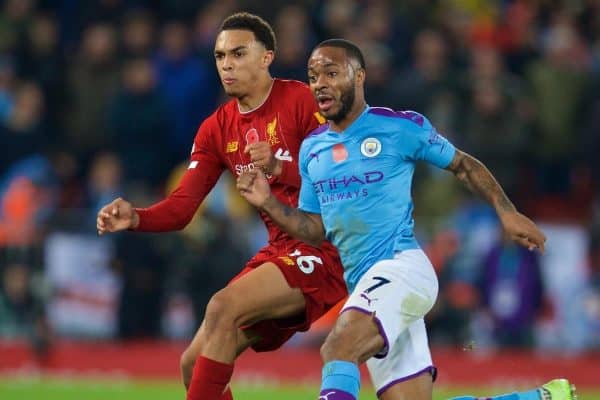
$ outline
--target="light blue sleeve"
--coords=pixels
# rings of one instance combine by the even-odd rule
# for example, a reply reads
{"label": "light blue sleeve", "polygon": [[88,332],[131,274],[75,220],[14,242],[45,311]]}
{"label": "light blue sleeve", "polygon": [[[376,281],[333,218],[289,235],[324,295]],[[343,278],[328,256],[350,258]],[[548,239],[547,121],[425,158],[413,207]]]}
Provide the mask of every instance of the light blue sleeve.
{"label": "light blue sleeve", "polygon": [[308,154],[306,140],[302,143],[299,155],[299,167],[301,179],[301,184],[298,205],[299,209],[310,213],[321,214],[319,200],[312,181],[309,176],[307,168],[308,164],[308,159],[306,155]]}
{"label": "light blue sleeve", "polygon": [[428,119],[418,113],[411,111],[405,111],[400,113],[407,115],[407,121],[403,125],[407,127],[402,137],[402,148],[405,155],[408,159],[415,161],[422,160],[432,164],[440,168],[446,168],[451,162],[454,157],[456,150],[454,146],[444,137],[437,132]]}

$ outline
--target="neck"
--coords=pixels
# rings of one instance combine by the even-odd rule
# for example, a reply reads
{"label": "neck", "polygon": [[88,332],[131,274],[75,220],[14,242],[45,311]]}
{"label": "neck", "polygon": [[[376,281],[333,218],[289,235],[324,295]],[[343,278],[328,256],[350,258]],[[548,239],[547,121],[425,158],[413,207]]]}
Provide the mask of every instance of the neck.
{"label": "neck", "polygon": [[329,126],[330,130],[337,132],[342,132],[358,118],[366,108],[366,103],[364,99],[359,101],[355,101],[354,105],[350,111],[343,120],[339,121],[340,122],[329,121]]}
{"label": "neck", "polygon": [[273,83],[273,78],[268,74],[264,79],[260,79],[252,88],[247,94],[241,97],[237,98],[238,107],[239,111],[243,113],[251,111],[257,108],[263,104],[266,100],[270,93]]}

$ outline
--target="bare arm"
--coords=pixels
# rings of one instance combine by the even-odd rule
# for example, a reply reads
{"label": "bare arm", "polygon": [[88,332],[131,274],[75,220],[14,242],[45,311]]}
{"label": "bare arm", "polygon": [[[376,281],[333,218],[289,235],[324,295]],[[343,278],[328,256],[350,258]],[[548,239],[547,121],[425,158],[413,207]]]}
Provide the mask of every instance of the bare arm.
{"label": "bare arm", "polygon": [[321,216],[320,214],[309,213],[286,205],[282,203],[272,195],[268,182],[260,169],[255,169],[241,175],[237,181],[237,186],[244,198],[253,205],[265,213],[283,230],[293,236],[303,241],[315,246],[319,246],[325,239],[325,231]]}
{"label": "bare arm", "polygon": [[472,156],[457,149],[454,157],[450,164],[446,169],[450,171],[472,191],[478,194],[492,205],[500,217],[504,212],[516,212],[516,208],[508,198],[499,184],[484,164]]}
{"label": "bare arm", "polygon": [[533,221],[517,211],[515,207],[491,173],[481,162],[470,155],[457,149],[454,157],[450,164],[446,169],[454,173],[457,178],[473,191],[489,202],[495,209],[499,217],[506,234],[510,239],[531,250],[538,247],[543,254],[544,248],[545,236]]}
{"label": "bare arm", "polygon": [[325,231],[321,216],[320,214],[315,214],[306,212],[299,209],[290,207],[282,203],[271,195],[261,208],[276,224],[291,235],[303,241],[315,246],[319,246],[325,239]]}

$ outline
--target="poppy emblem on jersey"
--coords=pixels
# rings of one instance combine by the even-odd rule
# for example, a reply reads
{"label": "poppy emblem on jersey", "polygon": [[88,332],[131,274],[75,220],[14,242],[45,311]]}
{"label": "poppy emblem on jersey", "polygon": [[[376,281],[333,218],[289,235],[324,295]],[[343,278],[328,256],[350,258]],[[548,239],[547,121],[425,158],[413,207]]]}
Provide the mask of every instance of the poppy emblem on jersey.
{"label": "poppy emblem on jersey", "polygon": [[245,135],[246,143],[249,144],[254,144],[259,142],[259,135],[256,129],[254,128],[252,128],[248,130]]}
{"label": "poppy emblem on jersey", "polygon": [[369,157],[374,157],[378,155],[381,151],[382,148],[381,143],[378,139],[374,138],[367,138],[362,142],[361,147],[361,152],[364,156]]}
{"label": "poppy emblem on jersey", "polygon": [[343,161],[347,159],[348,155],[348,153],[346,147],[341,143],[337,143],[339,144],[334,145],[332,149],[332,152],[333,160],[338,163]]}

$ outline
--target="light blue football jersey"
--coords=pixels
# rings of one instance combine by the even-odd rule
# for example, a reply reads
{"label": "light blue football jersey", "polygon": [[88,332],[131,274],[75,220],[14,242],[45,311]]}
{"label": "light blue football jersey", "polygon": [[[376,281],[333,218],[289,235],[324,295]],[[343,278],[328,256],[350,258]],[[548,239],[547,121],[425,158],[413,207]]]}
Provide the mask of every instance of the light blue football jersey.
{"label": "light blue football jersey", "polygon": [[301,146],[299,161],[302,180],[299,202],[299,208],[307,212],[321,214],[326,231],[326,236],[338,249],[345,269],[344,275],[348,288],[351,292],[361,276],[373,265],[380,260],[393,258],[395,252],[419,247],[413,232],[411,186],[415,165],[418,160],[423,160],[442,168],[448,167],[455,154],[455,147],[443,137],[439,135],[426,118],[420,114],[412,111],[396,112],[386,108],[369,107],[342,133],[331,131],[327,125],[323,125],[308,136]]}

